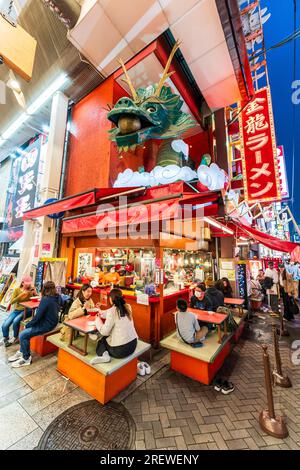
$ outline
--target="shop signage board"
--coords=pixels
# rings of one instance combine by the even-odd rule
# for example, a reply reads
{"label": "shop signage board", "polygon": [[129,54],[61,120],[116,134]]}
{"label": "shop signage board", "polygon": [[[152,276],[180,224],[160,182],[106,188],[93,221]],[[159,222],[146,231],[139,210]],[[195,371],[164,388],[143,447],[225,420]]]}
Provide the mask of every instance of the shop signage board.
{"label": "shop signage board", "polygon": [[17,257],[2,257],[0,261],[0,276],[5,275],[9,275],[13,269],[16,265],[19,260],[19,258]]}
{"label": "shop signage board", "polygon": [[6,222],[9,227],[14,227],[22,225],[23,223],[22,217],[24,212],[34,207],[36,192],[38,173],[39,175],[39,159],[40,155],[41,139],[39,137],[28,145],[21,157],[16,158],[13,164],[6,210]]}
{"label": "shop signage board", "polygon": [[137,304],[148,305],[149,305],[149,297],[148,295],[141,292],[137,291]]}
{"label": "shop signage board", "polygon": [[281,195],[282,199],[289,198],[289,192],[287,174],[286,170],[285,157],[284,148],[282,145],[277,147],[277,154],[278,168],[280,183],[280,187]]}
{"label": "shop signage board", "polygon": [[276,140],[275,135],[270,89],[267,87],[256,92],[254,97],[246,106],[242,102],[240,106],[239,122],[241,141],[241,151],[245,199],[248,203],[265,202],[273,202],[281,200],[280,189],[280,182],[278,168]]}

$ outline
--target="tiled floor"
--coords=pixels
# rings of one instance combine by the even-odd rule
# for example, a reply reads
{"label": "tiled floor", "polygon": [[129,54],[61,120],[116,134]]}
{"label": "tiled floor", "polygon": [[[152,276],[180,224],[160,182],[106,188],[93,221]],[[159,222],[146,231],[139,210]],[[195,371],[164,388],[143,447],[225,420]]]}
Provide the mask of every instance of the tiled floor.
{"label": "tiled floor", "polygon": [[[293,383],[293,389],[276,389],[274,393],[276,410],[280,413],[284,413],[289,431],[289,437],[282,441],[269,436],[260,430],[257,419],[266,402],[260,339],[268,339],[258,323],[250,334],[240,341],[222,369],[223,374],[229,376],[235,385],[235,393],[225,396],[215,391],[212,386],[205,386],[169,370],[169,355],[163,352],[156,355],[152,367],[152,375],[146,380],[140,377],[115,399],[124,403],[136,422],[136,449],[142,449],[300,449],[300,366],[291,364],[290,340],[284,341],[281,346],[283,364]],[[13,370],[7,362],[7,357],[17,350],[16,345],[6,349],[0,346],[0,449],[31,449],[36,446],[43,432],[52,420],[68,408],[91,397],[56,371],[56,353],[42,358],[34,355],[31,367]],[[300,324],[292,327],[294,337],[300,337]],[[1,324],[5,314],[0,312]]]}

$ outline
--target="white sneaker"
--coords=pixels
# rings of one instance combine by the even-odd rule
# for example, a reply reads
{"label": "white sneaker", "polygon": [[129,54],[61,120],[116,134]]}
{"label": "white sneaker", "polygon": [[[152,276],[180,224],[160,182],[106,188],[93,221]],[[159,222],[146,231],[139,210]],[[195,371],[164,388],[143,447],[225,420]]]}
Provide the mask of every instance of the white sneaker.
{"label": "white sneaker", "polygon": [[144,365],[144,363],[140,362],[137,365],[137,374],[141,376],[145,376],[146,374],[146,369]]}
{"label": "white sneaker", "polygon": [[18,342],[18,338],[13,338],[15,337],[11,338],[7,341],[11,344],[16,344]]}
{"label": "white sneaker", "polygon": [[145,369],[145,374],[149,375],[150,373],[151,375],[151,368],[149,364],[145,362],[142,363]]}
{"label": "white sneaker", "polygon": [[111,361],[111,358],[108,352],[109,351],[105,351],[102,356],[98,356],[92,359],[90,362],[93,365],[101,363],[107,363]]}
{"label": "white sneaker", "polygon": [[12,368],[18,368],[31,365],[32,360],[31,356],[26,360],[22,358],[24,357],[22,357],[16,361],[12,364]]}
{"label": "white sneaker", "polygon": [[89,334],[89,338],[93,341],[97,341],[98,339],[98,335],[96,334]]}
{"label": "white sneaker", "polygon": [[8,362],[13,362],[18,360],[23,357],[22,356],[22,355],[21,351],[17,351],[14,355],[9,357],[8,360]]}

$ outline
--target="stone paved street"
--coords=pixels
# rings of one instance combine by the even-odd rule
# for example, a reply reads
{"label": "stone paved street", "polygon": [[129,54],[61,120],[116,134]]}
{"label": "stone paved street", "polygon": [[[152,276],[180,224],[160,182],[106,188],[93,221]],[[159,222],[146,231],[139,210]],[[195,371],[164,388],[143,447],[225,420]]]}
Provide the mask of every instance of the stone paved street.
{"label": "stone paved street", "polygon": [[[263,341],[270,341],[270,319],[265,320],[256,318],[226,361],[221,371],[221,375],[230,379],[235,384],[235,391],[227,396],[215,391],[213,386],[205,386],[170,370],[169,365],[169,354],[162,351],[154,356],[152,364],[152,376],[145,378],[139,377],[129,388],[116,397],[116,401],[123,403],[134,418],[136,425],[136,449],[177,449],[181,450],[254,449],[272,450],[289,449],[300,449],[300,365],[292,365],[290,342],[299,336],[299,322],[288,327],[293,336],[280,342],[284,371],[288,373],[293,383],[293,389],[278,389],[274,391],[275,407],[278,414],[284,414],[289,432],[289,438],[280,440],[267,435],[260,429],[258,422],[259,412],[265,407],[266,401],[261,346]],[[13,346],[6,350],[0,347],[0,449],[30,449],[35,447],[47,426],[60,414],[68,408],[91,397],[71,382],[62,377],[56,370],[56,355],[52,354],[43,358],[33,355],[34,361],[30,367],[17,370],[13,370],[7,363],[7,359],[18,347]],[[272,346],[269,352],[273,363]],[[0,322],[5,316],[1,313]]]}

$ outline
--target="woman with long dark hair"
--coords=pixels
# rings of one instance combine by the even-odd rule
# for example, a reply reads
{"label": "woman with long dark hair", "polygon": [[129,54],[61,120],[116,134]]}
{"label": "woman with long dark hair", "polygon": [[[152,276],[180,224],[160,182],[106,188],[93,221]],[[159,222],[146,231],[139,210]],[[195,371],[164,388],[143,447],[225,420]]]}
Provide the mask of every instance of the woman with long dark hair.
{"label": "woman with long dark hair", "polygon": [[[65,321],[74,319],[87,314],[89,309],[94,308],[94,303],[91,298],[93,292],[91,284],[84,284],[78,293],[76,298],[73,302],[69,310],[67,315],[65,317]],[[68,341],[70,337],[71,333],[71,328],[67,327],[68,326],[63,326],[60,331],[62,341]]]}
{"label": "woman with long dark hair", "polygon": [[233,290],[230,283],[229,279],[225,277],[222,278],[222,279],[218,281],[216,285],[217,289],[221,291],[224,295],[224,298],[232,298],[233,296]]}
{"label": "woman with long dark hair", "polygon": [[12,367],[17,368],[30,365],[32,361],[30,353],[30,339],[33,337],[42,335],[54,329],[58,323],[58,314],[60,306],[60,298],[57,292],[54,282],[50,281],[47,281],[42,288],[42,299],[34,317],[27,323],[25,329],[21,332],[19,337],[20,341],[20,351],[19,351],[8,359],[8,361],[13,363]]}
{"label": "woman with long dark hair", "polygon": [[[111,290],[109,297],[111,308],[101,313],[96,317],[96,326],[102,337],[98,342],[96,352],[98,357],[92,359],[91,363],[94,364],[106,362],[110,361],[111,357],[118,358],[124,358],[130,355],[135,351],[137,344],[137,334],[134,326],[131,307],[125,300],[120,289],[116,288]],[[101,318],[101,314],[107,319],[104,324]]]}

